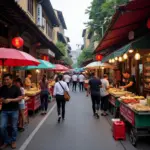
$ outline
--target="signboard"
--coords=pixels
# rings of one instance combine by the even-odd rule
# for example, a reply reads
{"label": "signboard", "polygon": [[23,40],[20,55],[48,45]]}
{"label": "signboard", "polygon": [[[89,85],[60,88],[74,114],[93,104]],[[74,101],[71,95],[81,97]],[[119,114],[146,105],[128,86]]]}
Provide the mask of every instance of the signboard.
{"label": "signboard", "polygon": [[135,124],[134,117],[134,112],[129,108],[123,104],[121,104],[120,107],[120,113],[127,121],[133,125]]}
{"label": "signboard", "polygon": [[43,22],[42,18],[43,20],[42,15],[42,8],[41,4],[38,4],[37,7],[37,26],[43,27],[42,26]]}

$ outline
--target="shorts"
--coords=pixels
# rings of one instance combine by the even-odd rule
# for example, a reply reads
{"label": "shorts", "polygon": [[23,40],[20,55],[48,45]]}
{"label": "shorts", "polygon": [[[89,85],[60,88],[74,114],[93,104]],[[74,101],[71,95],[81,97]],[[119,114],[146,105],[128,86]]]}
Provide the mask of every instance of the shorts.
{"label": "shorts", "polygon": [[25,109],[25,104],[19,104],[19,110],[21,110]]}

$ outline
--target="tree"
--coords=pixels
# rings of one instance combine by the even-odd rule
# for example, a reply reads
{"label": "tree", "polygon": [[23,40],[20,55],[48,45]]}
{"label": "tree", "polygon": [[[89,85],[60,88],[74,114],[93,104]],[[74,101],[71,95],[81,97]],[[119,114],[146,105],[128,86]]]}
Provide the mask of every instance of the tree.
{"label": "tree", "polygon": [[57,42],[56,45],[61,52],[62,52],[64,56],[61,57],[61,60],[63,60],[65,64],[70,65],[70,67],[73,63],[72,59],[69,57],[68,56],[67,52],[68,54],[67,50],[67,46],[63,43],[61,42]]}
{"label": "tree", "polygon": [[107,29],[110,22],[111,18],[115,12],[117,6],[121,4],[125,4],[124,3],[128,2],[128,0],[93,0],[93,2],[92,2],[90,7],[87,8],[86,13],[90,14],[89,15],[90,20],[91,18],[90,22],[87,23],[87,25],[91,27],[91,30],[95,32],[96,34],[97,32],[97,36],[99,39],[99,41],[102,37],[102,26],[105,32],[106,30]]}
{"label": "tree", "polygon": [[57,42],[56,45],[58,49],[62,52],[65,57],[67,52],[66,45],[65,44],[61,42]]}

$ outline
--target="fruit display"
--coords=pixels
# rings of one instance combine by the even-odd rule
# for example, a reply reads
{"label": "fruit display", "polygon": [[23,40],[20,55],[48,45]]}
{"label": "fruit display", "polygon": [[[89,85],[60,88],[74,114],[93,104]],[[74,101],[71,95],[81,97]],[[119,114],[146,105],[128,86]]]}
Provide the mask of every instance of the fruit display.
{"label": "fruit display", "polygon": [[138,111],[150,111],[150,107],[148,106],[147,106],[140,104],[136,104],[132,105],[129,105],[130,108],[135,110]]}

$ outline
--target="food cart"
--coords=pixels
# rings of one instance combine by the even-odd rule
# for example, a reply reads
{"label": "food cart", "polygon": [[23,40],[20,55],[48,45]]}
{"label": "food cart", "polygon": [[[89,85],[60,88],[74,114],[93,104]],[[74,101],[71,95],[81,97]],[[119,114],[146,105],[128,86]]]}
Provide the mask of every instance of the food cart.
{"label": "food cart", "polygon": [[145,99],[144,101],[143,99],[144,104],[142,104],[138,101],[142,101],[142,100],[137,100],[137,99],[133,98],[135,99],[123,99],[125,100],[120,99],[120,114],[123,119],[127,122],[129,123],[130,127],[130,140],[132,144],[132,145],[136,146],[137,142],[139,138],[139,137],[143,137],[150,136],[150,107],[146,105],[145,106]]}
{"label": "food cart", "polygon": [[27,90],[25,90],[25,95],[29,97],[29,100],[27,101],[28,109],[29,111],[33,111],[33,113],[39,108],[40,108],[41,105],[40,94],[41,91],[37,88],[31,88]]}
{"label": "food cart", "polygon": [[117,88],[110,88],[109,91],[110,97],[109,98],[110,110],[112,114],[113,114],[115,118],[119,117],[119,113],[120,101],[117,99],[123,95],[126,95],[130,93],[126,91],[122,91],[121,89]]}

